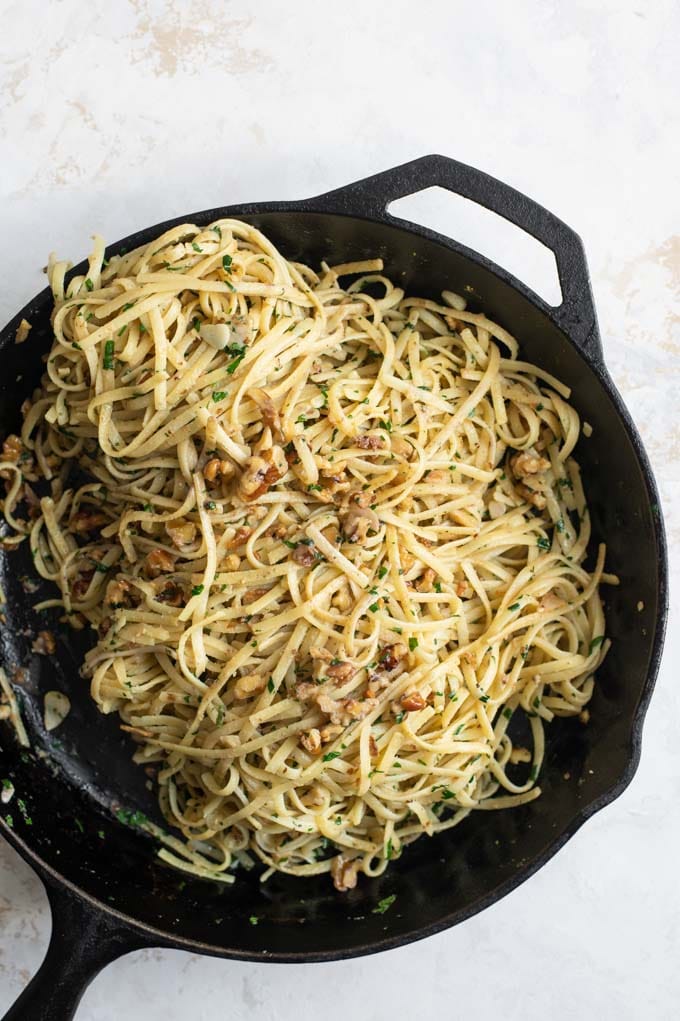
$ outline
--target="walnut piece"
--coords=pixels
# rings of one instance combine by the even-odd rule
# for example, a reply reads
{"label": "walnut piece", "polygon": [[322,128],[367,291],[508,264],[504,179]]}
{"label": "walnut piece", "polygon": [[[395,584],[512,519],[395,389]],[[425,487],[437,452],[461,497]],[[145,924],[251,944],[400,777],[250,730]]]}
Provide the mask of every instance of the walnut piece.
{"label": "walnut piece", "polygon": [[255,500],[266,492],[285,475],[288,468],[286,457],[282,449],[276,445],[258,455],[251,456],[247,461],[239,481],[237,493],[240,498],[248,502]]}
{"label": "walnut piece", "polygon": [[215,458],[211,458],[206,464],[203,470],[204,479],[211,483],[218,483],[233,476],[235,472],[235,468],[231,461],[225,459]]}
{"label": "walnut piece", "polygon": [[49,630],[41,630],[32,644],[32,650],[41,655],[53,655],[56,649],[56,644],[54,636]]}
{"label": "walnut piece", "polygon": [[75,514],[70,523],[72,530],[78,534],[94,531],[107,523],[108,519],[104,513],[95,511],[80,510]]}
{"label": "walnut piece", "polygon": [[165,531],[175,546],[180,549],[189,546],[193,543],[196,536],[196,527],[194,523],[183,518],[179,518],[167,522],[165,525]]}
{"label": "walnut piece", "polygon": [[320,754],[322,745],[321,735],[318,729],[313,728],[308,732],[301,735],[300,742],[302,745],[311,755],[316,756]]}
{"label": "walnut piece", "polygon": [[238,678],[234,686],[234,697],[239,700],[244,700],[250,698],[264,690],[266,682],[264,676],[254,673]]}
{"label": "walnut piece", "polygon": [[356,887],[357,883],[358,863],[357,859],[346,859],[342,854],[332,858],[330,870],[335,888],[340,892],[345,892]]}
{"label": "walnut piece", "polygon": [[353,543],[361,543],[365,541],[369,531],[378,532],[380,528],[380,522],[375,512],[368,507],[363,507],[352,505],[340,515],[344,534],[347,540]]}
{"label": "walnut piece", "polygon": [[405,693],[400,700],[400,704],[403,710],[408,711],[418,711],[424,709],[427,704],[424,698],[419,692],[414,691]]}
{"label": "walnut piece", "polygon": [[144,570],[147,577],[154,579],[163,573],[169,573],[174,569],[175,561],[173,557],[165,550],[157,548],[147,554],[144,563]]}

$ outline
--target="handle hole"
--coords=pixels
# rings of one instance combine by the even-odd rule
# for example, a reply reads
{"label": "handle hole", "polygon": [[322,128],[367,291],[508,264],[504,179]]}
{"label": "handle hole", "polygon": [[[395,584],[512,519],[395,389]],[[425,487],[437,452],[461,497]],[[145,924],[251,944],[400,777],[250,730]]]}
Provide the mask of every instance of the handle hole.
{"label": "handle hole", "polygon": [[552,307],[561,306],[563,298],[554,253],[539,241],[501,216],[464,197],[436,185],[394,201],[387,207],[391,215],[425,226],[444,234],[488,258],[511,273],[533,290]]}

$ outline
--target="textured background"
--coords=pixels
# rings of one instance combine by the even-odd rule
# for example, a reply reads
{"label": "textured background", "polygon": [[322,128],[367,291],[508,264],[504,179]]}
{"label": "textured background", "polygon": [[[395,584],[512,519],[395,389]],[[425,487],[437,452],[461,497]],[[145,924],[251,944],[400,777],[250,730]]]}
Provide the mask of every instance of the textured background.
{"label": "textured background", "polygon": [[[0,134],[3,144],[0,215],[0,320],[5,321],[45,283],[40,270],[52,248],[79,261],[95,229],[109,240],[178,213],[227,203],[311,195],[432,150],[450,154],[502,178],[542,202],[580,232],[587,246],[608,364],[643,435],[660,483],[677,581],[680,528],[680,337],[677,331],[679,247],[677,44],[680,8],[675,0],[573,0],[569,3],[435,0],[320,4],[318,0],[221,2],[27,0],[2,4],[3,40],[0,49]],[[677,875],[680,698],[676,681],[680,644],[672,614],[664,666],[646,725],[642,766],[627,793],[589,823],[545,869],[504,901],[455,930],[380,957],[325,966],[256,966],[202,959],[182,952],[137,952],[107,968],[85,994],[77,1021],[243,1018],[272,1021],[301,1017],[382,1021],[389,1013],[515,1019],[676,1019],[680,1000],[680,904]],[[0,845],[0,1011],[7,1007],[37,967],[46,947],[49,925],[46,898],[37,880],[8,846]],[[459,208],[439,193],[411,200],[410,215],[453,233],[550,293],[551,273],[532,246]]]}

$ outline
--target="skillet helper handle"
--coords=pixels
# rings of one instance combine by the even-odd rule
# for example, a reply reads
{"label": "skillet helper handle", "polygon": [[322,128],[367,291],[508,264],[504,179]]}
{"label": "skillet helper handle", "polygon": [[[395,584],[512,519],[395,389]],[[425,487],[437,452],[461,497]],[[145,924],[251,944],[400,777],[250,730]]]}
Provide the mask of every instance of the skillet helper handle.
{"label": "skillet helper handle", "polygon": [[46,955],[38,971],[5,1016],[3,1021],[72,1021],[85,990],[102,968],[124,954],[150,944],[113,916],[104,913],[65,887],[53,885],[48,880],[46,887],[52,914],[52,932]]}
{"label": "skillet helper handle", "polygon": [[555,308],[546,305],[546,309],[558,326],[567,334],[580,350],[589,354],[602,364],[602,349],[585,254],[581,238],[561,220],[538,203],[506,184],[477,169],[445,156],[433,154],[428,155],[322,195],[313,200],[325,211],[365,217],[397,226],[404,222],[389,213],[388,207],[391,202],[434,186],[439,186],[468,199],[501,216],[535,238],[552,251],[555,257],[563,298],[561,305]]}

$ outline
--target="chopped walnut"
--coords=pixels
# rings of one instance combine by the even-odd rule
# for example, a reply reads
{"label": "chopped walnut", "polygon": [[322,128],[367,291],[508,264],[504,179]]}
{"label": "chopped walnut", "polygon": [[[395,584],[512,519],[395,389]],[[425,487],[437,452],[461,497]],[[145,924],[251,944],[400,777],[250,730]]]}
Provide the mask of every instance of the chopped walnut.
{"label": "chopped walnut", "polygon": [[54,636],[49,630],[41,630],[32,644],[32,650],[41,655],[53,655],[56,649],[56,644]]}
{"label": "chopped walnut", "polygon": [[239,700],[244,700],[250,698],[264,690],[266,683],[265,678],[259,674],[254,673],[238,678],[234,686],[234,697]]}
{"label": "chopped walnut", "polygon": [[369,450],[371,451],[385,449],[386,445],[385,439],[382,435],[368,434],[358,435],[355,441],[357,446],[363,450]]}
{"label": "chopped walnut", "polygon": [[184,605],[186,601],[186,597],[183,587],[175,581],[170,580],[165,582],[155,597],[157,601],[173,606],[178,607]]}
{"label": "chopped walnut", "polygon": [[357,669],[351,662],[343,661],[338,662],[331,662],[327,667],[326,672],[336,683],[340,684],[350,679],[356,673]]}
{"label": "chopped walnut", "polygon": [[348,860],[342,854],[332,858],[330,870],[335,888],[340,892],[345,892],[356,887],[357,883],[358,861],[355,859]]}
{"label": "chopped walnut", "polygon": [[165,550],[157,548],[147,554],[144,563],[144,570],[147,577],[154,579],[163,573],[168,573],[172,571],[175,565],[175,559]]}
{"label": "chopped walnut", "polygon": [[222,561],[220,565],[221,570],[229,572],[234,572],[238,570],[242,559],[236,554],[231,553],[227,555]]}
{"label": "chopped walnut", "polygon": [[238,485],[238,494],[243,500],[253,501],[266,492],[285,475],[288,468],[286,457],[282,449],[276,445],[258,455],[251,456],[246,463]]}
{"label": "chopped walnut", "polygon": [[321,481],[323,484],[323,492],[328,494],[333,498],[339,494],[346,493],[351,487],[351,482],[348,480],[343,471],[339,471],[331,469],[323,469],[321,473]]}
{"label": "chopped walnut", "polygon": [[427,567],[415,583],[416,590],[422,593],[431,592],[436,577],[436,573],[432,568]]}
{"label": "chopped walnut", "polygon": [[89,588],[95,572],[93,569],[82,572],[80,572],[71,585],[71,591],[72,597],[76,600],[80,600],[84,598]]}
{"label": "chopped walnut", "polygon": [[407,646],[399,642],[384,647],[379,656],[379,663],[384,670],[391,672],[395,670],[408,653]]}
{"label": "chopped walnut", "polygon": [[73,531],[80,534],[96,530],[107,523],[108,519],[104,513],[95,511],[80,510],[75,514],[70,523]]}
{"label": "chopped walnut", "polygon": [[315,683],[303,681],[298,683],[295,688],[295,697],[301,701],[308,701],[315,700],[319,692],[319,688]]}
{"label": "chopped walnut", "polygon": [[320,736],[322,744],[326,744],[334,740],[342,733],[344,729],[342,725],[336,724],[328,724],[320,729]]}
{"label": "chopped walnut", "polygon": [[133,588],[125,578],[119,578],[108,583],[104,600],[105,604],[113,608],[118,608],[123,607],[128,608],[138,603],[138,599]]}
{"label": "chopped walnut", "polygon": [[302,566],[308,567],[314,564],[316,561],[317,556],[314,547],[300,542],[292,552],[292,559],[298,564]]}
{"label": "chopped walnut", "polygon": [[408,711],[418,711],[424,709],[427,705],[426,701],[420,693],[415,691],[405,693],[400,700],[400,704],[403,710]]}
{"label": "chopped walnut", "polygon": [[369,490],[361,490],[359,491],[355,491],[348,496],[348,501],[360,508],[364,509],[369,508],[372,503],[375,502],[375,495]]}
{"label": "chopped walnut", "polygon": [[464,579],[457,582],[455,586],[455,592],[458,597],[462,599],[470,599],[474,594],[474,590],[470,583],[465,579]]}
{"label": "chopped walnut", "polygon": [[239,527],[236,531],[233,537],[228,540],[226,544],[226,548],[231,549],[236,548],[246,543],[252,534],[254,529],[247,527]]}
{"label": "chopped walnut", "polygon": [[165,525],[165,531],[175,546],[181,549],[190,545],[194,542],[196,535],[196,527],[194,523],[183,518],[179,518],[167,522]]}
{"label": "chopped walnut", "polygon": [[361,543],[365,541],[369,531],[378,532],[380,527],[380,522],[376,514],[369,508],[365,508],[354,505],[350,507],[341,514],[341,518],[344,535],[351,543]]}
{"label": "chopped walnut", "polygon": [[320,754],[322,745],[321,736],[319,730],[313,727],[309,732],[301,735],[300,742],[302,745],[311,755],[316,756]]}
{"label": "chopped walnut", "polygon": [[519,483],[516,488],[520,496],[539,510],[545,509],[547,502],[545,495],[539,491],[525,484]]}
{"label": "chopped walnut", "polygon": [[282,539],[286,537],[288,530],[286,526],[280,524],[274,526],[268,530],[266,534],[270,537],[276,539]]}
{"label": "chopped walnut", "polygon": [[[13,464],[17,464],[24,448],[20,437],[15,434],[9,434],[3,442],[1,460],[9,462]],[[2,477],[9,477],[9,473],[5,472]]]}
{"label": "chopped walnut", "polygon": [[331,723],[346,726],[351,722],[362,719],[377,706],[377,699],[368,699],[360,700],[349,698],[341,700],[337,700],[320,692],[316,699],[317,704],[323,713],[329,716]]}
{"label": "chopped walnut", "polygon": [[511,458],[510,464],[516,477],[520,479],[526,478],[526,476],[539,474],[544,472],[550,468],[550,461],[543,457],[534,455],[527,452],[522,452]]}
{"label": "chopped walnut", "polygon": [[370,758],[375,758],[378,754],[378,748],[377,743],[373,735],[371,733],[368,740],[369,752]]}
{"label": "chopped walnut", "polygon": [[235,472],[235,468],[231,461],[225,459],[215,458],[211,458],[206,464],[203,470],[204,479],[211,483],[218,483],[233,476]]}
{"label": "chopped walnut", "polygon": [[450,481],[450,475],[447,471],[440,469],[429,470],[426,479],[423,480],[428,484],[448,484]]}

